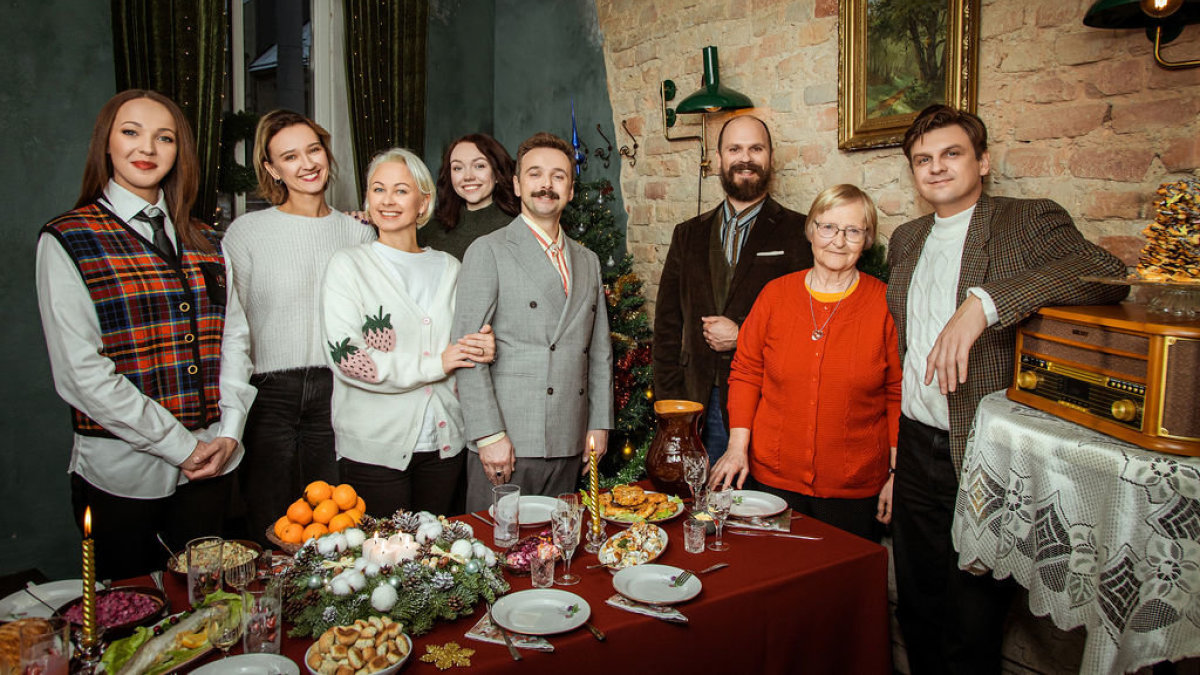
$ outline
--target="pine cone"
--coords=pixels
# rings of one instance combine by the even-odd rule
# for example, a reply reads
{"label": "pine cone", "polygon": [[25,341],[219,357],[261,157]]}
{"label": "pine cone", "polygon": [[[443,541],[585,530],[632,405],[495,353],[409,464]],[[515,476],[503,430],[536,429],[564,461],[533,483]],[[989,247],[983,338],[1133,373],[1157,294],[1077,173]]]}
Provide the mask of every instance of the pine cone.
{"label": "pine cone", "polygon": [[467,604],[463,599],[456,595],[450,595],[447,599],[447,605],[454,613],[461,613],[467,608]]}
{"label": "pine cone", "polygon": [[402,512],[398,511],[393,520],[395,524],[399,529],[410,533],[414,533],[420,525],[420,520],[415,512]]}

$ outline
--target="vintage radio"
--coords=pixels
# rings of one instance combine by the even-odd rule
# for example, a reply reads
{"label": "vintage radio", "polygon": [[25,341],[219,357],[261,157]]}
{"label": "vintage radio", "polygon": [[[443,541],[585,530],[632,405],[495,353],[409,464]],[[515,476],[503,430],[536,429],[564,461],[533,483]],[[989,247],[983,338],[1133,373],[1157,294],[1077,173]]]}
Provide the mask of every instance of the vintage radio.
{"label": "vintage radio", "polygon": [[1143,305],[1125,303],[1118,305],[1044,308],[1018,328],[1014,382],[1007,392],[1008,398],[1151,450],[1200,457],[1200,322],[1175,320],[1148,313]]}

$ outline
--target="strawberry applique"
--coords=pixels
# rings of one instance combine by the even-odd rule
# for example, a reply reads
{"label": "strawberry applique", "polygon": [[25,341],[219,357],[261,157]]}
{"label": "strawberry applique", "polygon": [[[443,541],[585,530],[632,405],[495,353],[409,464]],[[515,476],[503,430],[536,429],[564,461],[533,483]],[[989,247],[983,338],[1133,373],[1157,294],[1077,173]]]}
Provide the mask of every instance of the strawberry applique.
{"label": "strawberry applique", "polygon": [[346,376],[352,378],[369,383],[378,383],[378,373],[376,365],[368,355],[349,343],[351,338],[347,338],[338,344],[328,342],[332,359]]}
{"label": "strawberry applique", "polygon": [[395,331],[390,321],[390,314],[384,315],[382,305],[377,316],[367,315],[366,320],[362,327],[362,334],[367,345],[379,351],[386,352],[391,352],[395,348],[396,336]]}

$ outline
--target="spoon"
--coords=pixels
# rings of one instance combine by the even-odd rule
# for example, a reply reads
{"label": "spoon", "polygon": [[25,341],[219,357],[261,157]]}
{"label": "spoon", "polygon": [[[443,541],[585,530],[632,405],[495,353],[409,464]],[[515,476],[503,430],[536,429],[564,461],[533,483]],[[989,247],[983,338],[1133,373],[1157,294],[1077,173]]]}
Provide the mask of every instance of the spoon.
{"label": "spoon", "polygon": [[172,568],[177,570],[183,568],[179,563],[178,558],[174,551],[166,544],[161,535],[161,533],[156,533],[156,538],[158,541],[169,554],[171,559],[171,564]]}

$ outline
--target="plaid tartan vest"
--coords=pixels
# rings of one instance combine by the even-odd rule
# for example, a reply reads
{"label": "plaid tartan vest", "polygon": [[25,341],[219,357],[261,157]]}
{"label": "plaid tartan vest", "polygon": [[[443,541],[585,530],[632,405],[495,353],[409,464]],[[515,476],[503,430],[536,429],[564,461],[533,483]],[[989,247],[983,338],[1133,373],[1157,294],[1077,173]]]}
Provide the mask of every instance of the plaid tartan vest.
{"label": "plaid tartan vest", "polygon": [[[219,420],[219,389],[220,351],[224,324],[226,291],[225,269],[217,233],[207,229],[202,232],[215,244],[217,253],[205,253],[179,244],[179,270],[167,263],[150,243],[101,206],[94,203],[59,216],[41,229],[57,238],[75,263],[93,300],[102,335],[101,354],[113,362],[117,373],[129,379],[143,394],[162,405],[190,430],[202,429]],[[116,438],[80,410],[73,409],[74,432],[82,435]]]}

